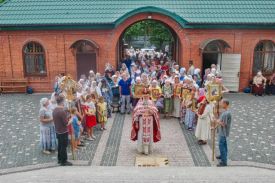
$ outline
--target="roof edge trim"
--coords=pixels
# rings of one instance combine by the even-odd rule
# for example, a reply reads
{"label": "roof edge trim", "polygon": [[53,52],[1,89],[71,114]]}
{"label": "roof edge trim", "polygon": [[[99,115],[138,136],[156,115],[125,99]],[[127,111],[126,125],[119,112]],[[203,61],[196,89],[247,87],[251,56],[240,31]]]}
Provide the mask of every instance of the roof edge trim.
{"label": "roof edge trim", "polygon": [[114,22],[115,26],[116,27],[122,23],[127,19],[137,14],[144,13],[157,13],[168,16],[169,17],[176,21],[176,22],[182,26],[182,29],[188,22],[185,20],[180,16],[173,12],[171,12],[167,10],[157,7],[151,6],[144,6],[146,7],[141,7],[133,10],[126,13],[120,17]]}

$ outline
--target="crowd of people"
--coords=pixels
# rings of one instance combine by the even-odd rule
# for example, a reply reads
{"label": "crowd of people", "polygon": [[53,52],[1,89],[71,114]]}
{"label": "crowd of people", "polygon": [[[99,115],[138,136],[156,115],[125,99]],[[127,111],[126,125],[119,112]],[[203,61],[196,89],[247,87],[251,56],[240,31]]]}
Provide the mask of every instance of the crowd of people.
{"label": "crowd of people", "polygon": [[275,73],[274,73],[268,77],[268,79],[265,77],[263,75],[261,71],[260,71],[254,76],[253,81],[253,92],[255,96],[263,96],[264,94],[269,95],[275,95]]}
{"label": "crowd of people", "polygon": [[[83,140],[94,141],[96,138],[92,130],[98,123],[102,131],[106,130],[105,124],[117,107],[121,114],[130,114],[140,98],[139,93],[139,87],[146,88],[150,91],[150,98],[164,118],[176,117],[185,125],[187,130],[194,131],[200,145],[204,145],[210,137],[210,123],[214,118],[214,104],[207,100],[206,94],[207,90],[207,86],[211,83],[216,83],[222,86],[222,93],[229,91],[222,84],[222,74],[217,65],[213,64],[202,73],[200,69],[195,67],[192,60],[189,61],[189,68],[180,67],[176,62],[170,59],[168,53],[132,51],[128,52],[127,56],[122,62],[118,70],[115,70],[113,66],[107,63],[104,74],[96,73],[91,70],[87,75],[83,74],[77,83],[78,87],[74,91],[75,100],[71,106],[66,99],[66,94],[62,90],[61,83],[65,76],[61,75],[56,77],[56,81],[54,87],[54,92],[50,99],[44,98],[41,99],[40,119],[41,122],[40,135],[41,146],[44,153],[49,154],[58,148],[58,160],[61,165],[71,165],[67,160],[67,154],[66,150],[69,140],[74,151],[84,146]],[[222,106],[228,107],[229,101],[226,100]],[[222,135],[226,137],[229,133],[226,130]],[[186,96],[182,91],[187,91]],[[275,76],[270,83],[273,83]],[[55,140],[58,139],[58,144]],[[226,164],[226,159],[223,163]]]}

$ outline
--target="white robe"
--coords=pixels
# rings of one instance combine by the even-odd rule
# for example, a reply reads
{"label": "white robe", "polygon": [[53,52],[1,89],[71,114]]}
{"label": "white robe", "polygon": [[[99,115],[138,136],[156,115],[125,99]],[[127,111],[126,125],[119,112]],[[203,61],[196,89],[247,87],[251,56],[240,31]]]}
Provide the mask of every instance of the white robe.
{"label": "white robe", "polygon": [[[138,136],[137,149],[139,153],[142,153],[147,155],[152,153],[153,147],[153,115],[145,117],[139,117],[139,127]],[[143,139],[144,139],[144,131],[146,130],[150,130],[150,133],[147,133],[146,139],[147,137],[149,140],[149,142],[145,143]]]}
{"label": "white robe", "polygon": [[180,116],[180,114],[181,102],[179,98],[175,97],[173,100],[174,107],[173,108],[173,115],[172,113],[173,117],[179,118]]}
{"label": "white robe", "polygon": [[198,120],[196,129],[195,134],[198,140],[202,140],[205,141],[209,139],[210,139],[211,135],[211,119],[213,119],[213,106],[211,104],[207,104],[204,111],[202,115],[198,116]]}

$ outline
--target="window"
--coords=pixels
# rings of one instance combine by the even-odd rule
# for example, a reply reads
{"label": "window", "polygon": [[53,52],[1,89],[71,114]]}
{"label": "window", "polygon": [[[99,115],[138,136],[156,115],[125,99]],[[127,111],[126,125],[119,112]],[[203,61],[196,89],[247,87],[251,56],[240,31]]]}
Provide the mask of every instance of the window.
{"label": "window", "polygon": [[35,42],[30,42],[26,44],[23,49],[23,54],[24,64],[25,74],[26,76],[39,75],[46,75],[46,74],[45,53],[43,48],[39,43]]}
{"label": "window", "polygon": [[271,41],[260,41],[255,48],[254,53],[254,57],[253,72],[255,75],[258,71],[262,71],[262,73],[266,75],[273,73],[275,70],[275,44]]}

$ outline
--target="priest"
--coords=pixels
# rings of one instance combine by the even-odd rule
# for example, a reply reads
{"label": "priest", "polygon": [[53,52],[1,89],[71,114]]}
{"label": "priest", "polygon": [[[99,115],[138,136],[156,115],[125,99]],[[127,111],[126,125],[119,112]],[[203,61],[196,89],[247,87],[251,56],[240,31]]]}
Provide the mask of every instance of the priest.
{"label": "priest", "polygon": [[136,141],[137,139],[137,148],[138,152],[143,154],[148,155],[152,153],[153,143],[155,143],[161,140],[160,127],[159,119],[158,110],[155,106],[153,101],[151,100],[150,99],[149,90],[148,88],[144,88],[143,92],[143,96],[139,101],[133,112],[132,127],[131,136],[131,140]]}

